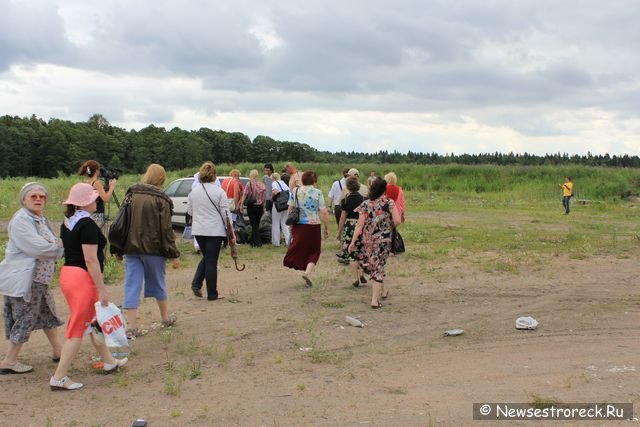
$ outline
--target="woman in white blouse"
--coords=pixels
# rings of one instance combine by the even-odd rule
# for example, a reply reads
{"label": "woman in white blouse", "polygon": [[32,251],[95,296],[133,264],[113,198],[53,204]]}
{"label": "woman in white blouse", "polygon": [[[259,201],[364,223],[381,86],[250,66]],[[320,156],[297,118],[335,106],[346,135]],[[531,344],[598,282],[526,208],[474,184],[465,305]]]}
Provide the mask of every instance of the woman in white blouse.
{"label": "woman in white blouse", "polygon": [[[219,295],[217,287],[217,266],[219,254],[224,240],[227,238],[226,219],[231,223],[231,215],[227,195],[220,187],[214,184],[217,180],[216,167],[212,162],[206,162],[201,166],[199,175],[200,185],[194,187],[188,197],[187,213],[192,216],[192,233],[197,241],[201,251],[202,257],[192,281],[192,291],[196,297],[203,297],[202,291],[203,281],[206,279],[207,299],[211,301],[224,298]],[[231,227],[231,243],[235,243],[235,235]]]}

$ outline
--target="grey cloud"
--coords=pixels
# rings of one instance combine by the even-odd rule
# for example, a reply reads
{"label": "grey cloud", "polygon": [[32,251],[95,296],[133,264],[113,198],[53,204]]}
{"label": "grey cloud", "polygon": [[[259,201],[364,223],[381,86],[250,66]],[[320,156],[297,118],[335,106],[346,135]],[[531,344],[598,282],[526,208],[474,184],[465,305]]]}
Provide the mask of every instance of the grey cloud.
{"label": "grey cloud", "polygon": [[1,7],[0,22],[0,71],[5,70],[14,64],[27,64],[47,62],[57,64],[63,63],[71,54],[71,47],[64,35],[64,26],[57,13],[57,8],[52,4],[45,2],[26,2],[4,1]]}

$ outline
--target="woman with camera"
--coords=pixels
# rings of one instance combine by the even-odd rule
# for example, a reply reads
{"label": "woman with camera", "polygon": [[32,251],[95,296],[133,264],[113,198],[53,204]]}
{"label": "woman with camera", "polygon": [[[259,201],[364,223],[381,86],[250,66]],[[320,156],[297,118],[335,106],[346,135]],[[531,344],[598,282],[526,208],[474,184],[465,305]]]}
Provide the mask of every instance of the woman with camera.
{"label": "woman with camera", "polygon": [[96,211],[91,216],[102,231],[106,223],[105,208],[105,203],[109,203],[109,202],[117,184],[117,179],[109,179],[106,191],[100,179],[100,174],[101,170],[98,162],[94,160],[88,160],[82,164],[79,170],[79,176],[86,176],[85,182],[89,184],[97,191],[99,196],[96,202]]}

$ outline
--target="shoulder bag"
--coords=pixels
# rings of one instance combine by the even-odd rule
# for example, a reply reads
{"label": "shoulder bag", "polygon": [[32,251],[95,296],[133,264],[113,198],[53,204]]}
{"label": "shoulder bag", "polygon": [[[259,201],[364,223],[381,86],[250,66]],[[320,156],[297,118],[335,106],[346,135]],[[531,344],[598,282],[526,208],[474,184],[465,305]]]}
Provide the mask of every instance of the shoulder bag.
{"label": "shoulder bag", "polygon": [[114,220],[109,227],[108,238],[110,245],[110,253],[115,254],[120,254],[124,253],[124,248],[127,242],[130,227],[131,217],[131,208],[132,192],[128,191],[124,201]]}
{"label": "shoulder bag", "polygon": [[244,206],[248,207],[249,206],[255,205],[257,200],[254,194],[252,185],[251,180],[248,185],[249,185],[249,189],[247,197],[244,200]]}
{"label": "shoulder bag", "polygon": [[282,187],[279,182],[276,182],[280,188],[281,192],[277,193],[274,199],[274,204],[276,208],[277,212],[282,212],[288,209],[288,203],[290,196],[289,190],[284,191]]}
{"label": "shoulder bag", "polygon": [[300,211],[299,204],[297,196],[298,191],[298,187],[294,192],[294,206],[288,214],[288,215],[285,222],[286,225],[290,226],[298,224],[300,219]]}

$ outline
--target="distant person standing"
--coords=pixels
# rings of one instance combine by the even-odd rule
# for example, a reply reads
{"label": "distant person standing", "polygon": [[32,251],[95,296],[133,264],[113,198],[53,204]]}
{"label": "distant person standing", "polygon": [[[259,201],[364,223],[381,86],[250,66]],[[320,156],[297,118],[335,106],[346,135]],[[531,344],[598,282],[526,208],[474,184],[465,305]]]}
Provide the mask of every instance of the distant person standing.
{"label": "distant person standing", "polygon": [[99,196],[96,202],[96,211],[91,216],[102,231],[105,231],[104,227],[106,223],[105,208],[105,203],[109,203],[117,183],[116,179],[109,180],[108,185],[108,190],[105,191],[105,189],[100,179],[100,166],[98,162],[94,160],[89,160],[81,164],[78,175],[87,177],[85,182],[89,184],[98,192]]}
{"label": "distant person standing", "polygon": [[289,162],[285,166],[286,172],[289,176],[288,185],[292,191],[296,188],[303,186],[302,179],[302,174],[296,167],[293,163]]}
{"label": "distant person standing", "polygon": [[571,177],[566,177],[564,183],[560,185],[563,191],[563,205],[565,209],[565,215],[568,215],[570,212],[570,201],[573,196],[573,185]]}
{"label": "distant person standing", "polygon": [[272,176],[274,172],[273,164],[269,163],[266,163],[263,168],[264,168],[264,174],[265,174],[262,178],[263,183],[265,186],[267,193],[266,207],[266,212],[271,212],[272,205],[272,201],[270,195],[270,191],[272,187],[273,180]]}
{"label": "distant person standing", "polygon": [[367,180],[367,186],[370,188],[372,184],[375,180],[377,177],[375,171],[371,171],[369,176]]}
{"label": "distant person standing", "polygon": [[332,186],[328,194],[329,202],[329,206],[333,208],[336,222],[339,226],[340,221],[341,211],[341,198],[343,190],[346,188],[345,182],[348,175],[349,168],[343,168],[342,173],[342,178],[333,182]]}

